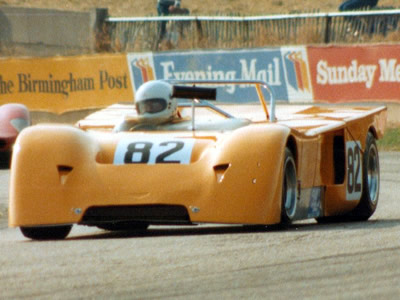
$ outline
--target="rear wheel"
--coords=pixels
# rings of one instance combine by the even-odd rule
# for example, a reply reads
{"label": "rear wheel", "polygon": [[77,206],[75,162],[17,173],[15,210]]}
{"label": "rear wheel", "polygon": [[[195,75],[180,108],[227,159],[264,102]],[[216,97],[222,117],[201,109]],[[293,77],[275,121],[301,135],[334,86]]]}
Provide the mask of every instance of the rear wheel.
{"label": "rear wheel", "polygon": [[379,158],[378,151],[375,139],[372,133],[368,132],[366,142],[366,146],[364,151],[363,160],[363,189],[361,199],[357,207],[351,212],[350,216],[353,221],[363,221],[368,219],[375,211],[378,203],[379,193],[380,179],[380,175]]}
{"label": "rear wheel", "polygon": [[340,222],[363,221],[369,219],[375,211],[378,203],[379,194],[380,178],[379,156],[375,138],[372,133],[368,132],[367,136],[365,149],[363,155],[362,165],[363,177],[363,184],[362,195],[359,203],[355,209],[346,215],[317,218],[318,223]]}
{"label": "rear wheel", "polygon": [[62,226],[54,226],[32,227],[20,227],[20,229],[23,235],[28,238],[36,240],[57,240],[64,239],[69,233],[71,231],[72,225],[64,225]]}
{"label": "rear wheel", "polygon": [[283,175],[282,194],[281,217],[281,224],[290,224],[294,218],[296,213],[297,205],[297,186],[296,167],[294,158],[292,152],[287,148],[285,148],[285,156],[283,168]]}

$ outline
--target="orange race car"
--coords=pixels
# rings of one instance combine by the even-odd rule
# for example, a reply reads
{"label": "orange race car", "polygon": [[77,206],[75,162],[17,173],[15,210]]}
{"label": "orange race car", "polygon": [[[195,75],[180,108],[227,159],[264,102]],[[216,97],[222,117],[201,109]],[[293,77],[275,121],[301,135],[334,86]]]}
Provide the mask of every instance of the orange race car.
{"label": "orange race car", "polygon": [[[270,225],[314,218],[321,222],[367,220],[377,208],[380,181],[378,149],[375,141],[383,135],[386,121],[386,107],[314,106],[277,106],[270,90],[263,81],[197,81],[193,82],[151,81],[141,86],[135,95],[135,105],[117,104],[90,115],[74,126],[49,124],[32,126],[22,132],[17,140],[12,160],[9,214],[9,226],[19,227],[25,236],[32,239],[61,239],[67,236],[73,224],[95,226],[108,230],[145,230],[150,225],[188,225],[209,223]],[[250,101],[226,103],[217,102],[220,89],[234,86],[254,87],[258,105]]]}

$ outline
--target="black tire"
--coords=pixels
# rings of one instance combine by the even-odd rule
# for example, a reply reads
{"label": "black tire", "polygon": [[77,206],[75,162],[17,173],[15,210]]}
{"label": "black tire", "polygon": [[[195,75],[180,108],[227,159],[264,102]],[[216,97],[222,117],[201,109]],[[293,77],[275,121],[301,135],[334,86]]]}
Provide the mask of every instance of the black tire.
{"label": "black tire", "polygon": [[132,222],[111,222],[109,223],[105,223],[97,225],[98,228],[110,231],[142,231],[146,230],[149,226],[150,225],[146,223]]}
{"label": "black tire", "polygon": [[63,239],[68,235],[72,228],[72,225],[64,225],[62,226],[54,226],[32,227],[20,227],[20,229],[23,235],[28,238],[36,240],[59,240]]}
{"label": "black tire", "polygon": [[9,169],[11,164],[11,156],[12,156],[11,152],[7,151],[5,152],[0,152],[0,169]]}
{"label": "black tire", "polygon": [[365,221],[369,219],[375,211],[378,203],[379,193],[380,179],[379,156],[375,138],[371,132],[368,132],[366,140],[366,144],[363,156],[362,166],[363,176],[363,184],[362,195],[359,203],[354,210],[347,214],[339,216],[333,216],[317,218],[318,223],[348,222]]}
{"label": "black tire", "polygon": [[297,183],[296,166],[294,157],[292,153],[289,148],[285,148],[285,155],[283,167],[283,177],[282,192],[281,215],[281,224],[290,224],[293,220],[295,216],[297,207]]}
{"label": "black tire", "polygon": [[379,157],[378,150],[375,139],[372,133],[368,132],[366,142],[363,158],[363,189],[361,198],[359,203],[357,207],[350,213],[350,217],[351,221],[363,221],[368,220],[372,216],[376,209],[378,202],[379,196],[380,180],[380,176]]}

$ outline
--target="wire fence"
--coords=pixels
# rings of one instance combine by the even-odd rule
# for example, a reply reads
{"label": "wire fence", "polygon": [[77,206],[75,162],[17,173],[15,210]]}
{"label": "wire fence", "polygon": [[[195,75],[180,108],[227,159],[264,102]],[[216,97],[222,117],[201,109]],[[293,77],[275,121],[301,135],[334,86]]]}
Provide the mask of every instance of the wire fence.
{"label": "wire fence", "polygon": [[[311,13],[247,17],[227,17],[185,16],[126,18],[107,18],[105,23],[104,30],[108,39],[107,44],[109,49],[116,52],[131,51],[153,51],[173,49],[201,49],[224,48],[241,48],[306,44],[354,43],[379,42],[400,42],[400,9],[387,9],[370,11],[330,13]],[[162,38],[160,34],[160,27],[163,21],[167,27],[167,33]]]}

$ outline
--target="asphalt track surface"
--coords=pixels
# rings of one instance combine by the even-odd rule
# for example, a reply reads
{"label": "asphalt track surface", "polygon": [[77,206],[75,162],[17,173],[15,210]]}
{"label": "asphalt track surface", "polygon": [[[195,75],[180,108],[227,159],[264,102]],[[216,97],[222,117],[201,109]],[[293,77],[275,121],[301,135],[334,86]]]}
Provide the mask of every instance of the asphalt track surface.
{"label": "asphalt track surface", "polygon": [[202,299],[400,299],[400,152],[386,152],[381,154],[381,189],[378,209],[368,222],[319,225],[312,221],[295,224],[287,229],[268,228],[264,231],[236,226],[159,227],[152,227],[145,233],[133,232],[127,233],[103,231],[99,229],[76,225],[66,240],[60,241],[38,242],[25,239],[17,228],[7,228],[7,217],[4,212],[7,207],[9,170],[0,170],[0,271],[0,299]]}

